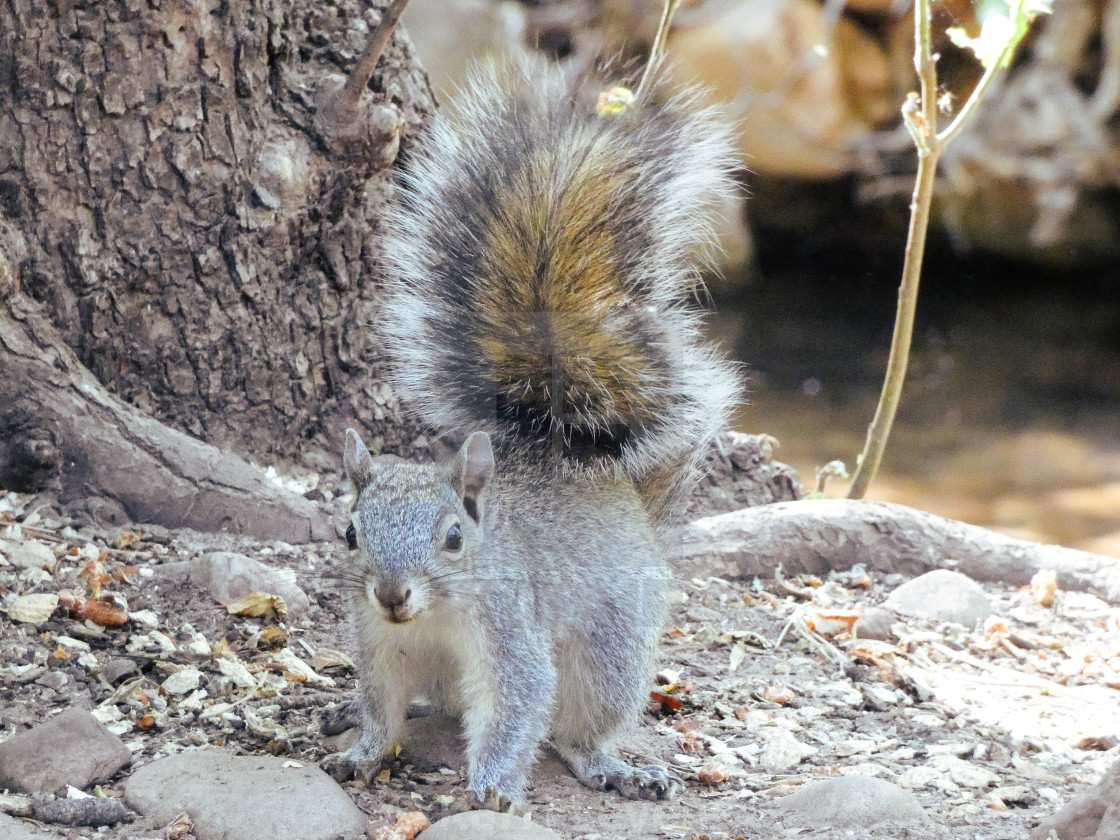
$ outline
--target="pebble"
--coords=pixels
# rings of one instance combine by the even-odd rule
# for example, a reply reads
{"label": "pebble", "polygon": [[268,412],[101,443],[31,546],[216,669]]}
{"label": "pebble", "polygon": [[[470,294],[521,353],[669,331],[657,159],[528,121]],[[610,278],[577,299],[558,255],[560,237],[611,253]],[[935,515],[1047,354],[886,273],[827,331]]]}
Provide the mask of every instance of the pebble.
{"label": "pebble", "polygon": [[222,675],[230,679],[233,684],[239,687],[246,688],[256,688],[257,682],[244,664],[239,661],[226,658],[219,658],[215,661]]}
{"label": "pebble", "polygon": [[188,813],[196,840],[259,840],[273,837],[288,840],[357,840],[366,836],[367,821],[342,788],[317,766],[266,756],[237,756],[221,748],[191,749],[140,767],[125,784],[125,802],[155,824],[166,824],[182,813]]}
{"label": "pebble", "polygon": [[542,826],[515,815],[482,810],[477,810],[453,815],[440,820],[420,834],[418,840],[499,840],[560,840],[560,835]]}
{"label": "pebble", "polygon": [[127,677],[139,674],[135,661],[131,659],[118,657],[110,660],[105,666],[101,674],[102,678],[112,686],[116,686],[120,683]]}
{"label": "pebble", "polygon": [[28,793],[53,792],[68,784],[81,790],[92,783],[106,781],[131,762],[131,754],[125,745],[88,712],[80,709],[71,709],[49,719],[30,730],[13,736],[0,745],[0,788],[7,788]]}
{"label": "pebble", "polygon": [[790,769],[800,763],[803,758],[816,752],[815,748],[799,742],[787,731],[780,729],[769,736],[759,756],[759,763],[764,769],[774,772]]}
{"label": "pebble", "polygon": [[195,690],[198,686],[203,675],[195,668],[184,668],[168,676],[162,683],[162,688],[170,695],[183,695]]}
{"label": "pebble", "polygon": [[923,788],[931,784],[941,777],[941,773],[933,767],[926,765],[923,765],[910,768],[903,772],[898,779],[898,784],[902,787],[908,789]]}
{"label": "pebble", "polygon": [[890,611],[877,607],[869,607],[864,609],[860,617],[854,625],[854,635],[859,639],[882,641],[890,641],[893,636],[891,629],[892,625],[898,620]]}
{"label": "pebble", "polygon": [[986,768],[958,758],[939,758],[934,761],[935,766],[947,767],[949,778],[958,785],[969,788],[982,789],[998,784],[1001,780],[1001,776]]}
{"label": "pebble", "polygon": [[961,573],[943,569],[939,569],[920,576],[900,586],[892,593],[884,604],[886,608],[905,615],[930,619],[940,622],[961,624],[967,628],[972,628],[992,615],[991,604],[983,589],[976,583]]}
{"label": "pebble", "polygon": [[41,542],[30,540],[24,542],[6,541],[0,548],[10,564],[23,569],[38,569],[53,571],[56,561],[54,554],[48,546]]}
{"label": "pebble", "polygon": [[247,556],[234,552],[215,552],[189,561],[187,570],[191,581],[196,585],[208,589],[216,601],[225,604],[233,603],[254,592],[265,592],[281,596],[286,603],[290,614],[294,616],[306,612],[310,606],[310,598],[295,582],[295,574],[292,570],[269,566]]}
{"label": "pebble", "polygon": [[888,821],[925,821],[929,820],[914,795],[889,782],[870,776],[853,775],[827,779],[808,786],[777,801],[773,808],[801,813],[817,825],[826,825],[836,829],[867,828]]}

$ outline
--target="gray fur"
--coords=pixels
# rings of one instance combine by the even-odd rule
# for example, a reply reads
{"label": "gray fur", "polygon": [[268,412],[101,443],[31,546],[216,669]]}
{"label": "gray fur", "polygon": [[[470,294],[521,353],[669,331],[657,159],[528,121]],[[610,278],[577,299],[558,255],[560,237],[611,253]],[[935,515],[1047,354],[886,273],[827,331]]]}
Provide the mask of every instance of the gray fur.
{"label": "gray fur", "polygon": [[[501,209],[513,194],[526,213],[545,212],[558,193],[591,181],[615,183],[608,208],[588,208],[589,225],[599,210],[612,221],[616,253],[631,304],[602,312],[601,332],[642,334],[650,363],[641,372],[613,371],[622,385],[604,385],[604,400],[562,405],[562,418],[553,409],[545,423],[571,422],[593,439],[624,425],[628,437],[609,462],[636,481],[668,464],[682,463],[682,476],[692,476],[708,443],[726,425],[742,391],[734,368],[703,340],[696,302],[698,271],[714,247],[713,216],[736,186],[732,174],[740,166],[731,131],[716,110],[701,107],[691,90],[670,95],[655,86],[649,95],[667,99],[662,105],[646,102],[626,117],[599,118],[585,92],[589,82],[574,83],[555,67],[533,64],[504,70],[478,69],[457,96],[450,116],[438,115],[402,179],[403,202],[386,222],[384,295],[378,332],[394,364],[392,381],[403,401],[435,428],[464,432],[477,429],[506,435],[510,422],[494,412],[495,373],[483,365],[477,344],[479,325],[510,317],[506,286],[493,276],[487,236],[517,241],[517,224]],[[619,412],[612,386],[631,391],[661,408],[655,423],[637,423]],[[546,319],[564,318],[564,313],[540,313]],[[519,311],[529,324],[537,313]],[[517,242],[527,250],[537,243]],[[527,286],[537,278],[519,278]]]}
{"label": "gray fur", "polygon": [[664,615],[666,571],[655,528],[727,419],[740,391],[735,372],[701,338],[694,297],[697,265],[710,242],[712,209],[731,187],[735,154],[729,130],[687,92],[621,117],[600,118],[558,70],[535,66],[475,75],[450,119],[440,116],[413,159],[385,239],[386,274],[378,330],[393,363],[392,382],[407,403],[440,432],[474,432],[450,464],[426,466],[372,459],[356,435],[348,432],[345,462],[356,494],[352,520],[357,546],[346,578],[358,649],[363,735],[348,757],[369,767],[396,743],[409,702],[421,696],[462,715],[468,750],[470,786],[482,802],[522,801],[540,742],[549,736],[581,782],[595,789],[614,788],[628,798],[671,799],[680,781],[660,767],[631,768],[613,754],[613,746],[643,709]]}
{"label": "gray fur", "polygon": [[[480,524],[472,521],[453,486],[457,463],[441,466],[396,464],[379,471],[357,497],[352,518],[358,539],[348,591],[356,634],[364,734],[348,756],[357,763],[378,761],[397,739],[409,702],[420,696],[463,717],[468,746],[470,785],[481,801],[493,792],[513,802],[521,802],[539,744],[549,734],[582,783],[601,789],[610,786],[633,798],[668,798],[678,783],[660,767],[632,770],[608,752],[617,738],[634,723],[643,705],[664,615],[666,573],[652,527],[632,484],[626,479],[596,479],[520,452],[499,449]],[[395,582],[410,589],[418,613],[405,624],[390,623],[371,592],[378,583]],[[448,521],[461,525],[464,548],[455,556],[439,550]]]}

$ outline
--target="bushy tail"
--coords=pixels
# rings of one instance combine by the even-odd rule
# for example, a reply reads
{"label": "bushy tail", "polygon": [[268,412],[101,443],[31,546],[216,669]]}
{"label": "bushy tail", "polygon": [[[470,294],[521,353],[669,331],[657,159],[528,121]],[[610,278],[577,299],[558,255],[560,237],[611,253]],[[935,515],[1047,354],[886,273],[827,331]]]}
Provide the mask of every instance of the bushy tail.
{"label": "bushy tail", "polygon": [[600,117],[555,68],[534,65],[503,72],[480,71],[456,100],[453,116],[438,119],[402,182],[402,200],[385,241],[386,283],[378,330],[394,362],[393,379],[400,395],[427,422],[443,430],[483,429],[506,438],[552,447],[576,465],[621,469],[633,478],[659,515],[730,415],[741,389],[734,369],[702,340],[695,296],[698,267],[712,243],[712,215],[731,189],[737,161],[729,129],[687,94],[619,116]]}

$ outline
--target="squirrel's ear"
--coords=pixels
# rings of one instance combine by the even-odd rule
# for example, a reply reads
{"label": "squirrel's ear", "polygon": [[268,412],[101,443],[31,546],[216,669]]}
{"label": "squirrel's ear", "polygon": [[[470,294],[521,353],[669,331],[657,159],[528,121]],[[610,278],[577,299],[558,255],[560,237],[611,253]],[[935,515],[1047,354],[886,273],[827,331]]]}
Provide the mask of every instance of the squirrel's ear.
{"label": "squirrel's ear", "polygon": [[348,428],[346,434],[346,441],[344,455],[344,464],[346,473],[353,487],[355,497],[369,484],[374,472],[374,464],[372,456],[357,432],[352,428]]}
{"label": "squirrel's ear", "polygon": [[479,431],[471,434],[455,457],[452,468],[453,483],[469,516],[477,523],[481,522],[484,513],[485,491],[493,475],[495,466],[491,442],[488,433]]}

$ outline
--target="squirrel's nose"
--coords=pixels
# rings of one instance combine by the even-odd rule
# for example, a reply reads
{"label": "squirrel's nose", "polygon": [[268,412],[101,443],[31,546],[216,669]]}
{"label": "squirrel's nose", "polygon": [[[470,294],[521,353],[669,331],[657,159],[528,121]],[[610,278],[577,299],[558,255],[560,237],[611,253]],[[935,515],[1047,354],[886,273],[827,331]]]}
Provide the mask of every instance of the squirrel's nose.
{"label": "squirrel's nose", "polygon": [[402,588],[394,585],[384,586],[378,585],[374,590],[374,594],[379,603],[385,608],[391,610],[405,604],[408,600],[411,594],[411,588]]}

